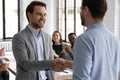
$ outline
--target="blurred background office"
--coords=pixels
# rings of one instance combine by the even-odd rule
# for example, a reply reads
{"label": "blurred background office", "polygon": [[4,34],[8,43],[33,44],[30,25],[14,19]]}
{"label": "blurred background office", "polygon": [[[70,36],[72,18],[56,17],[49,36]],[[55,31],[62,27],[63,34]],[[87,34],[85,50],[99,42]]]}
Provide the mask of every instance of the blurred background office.
{"label": "blurred background office", "polygon": [[[52,34],[55,30],[59,31],[62,35],[62,39],[65,41],[68,41],[68,34],[72,32],[76,33],[76,35],[79,35],[84,32],[85,28],[81,25],[80,14],[80,12],[81,0],[38,0],[45,2],[47,5],[47,21],[44,28],[43,29],[52,36]],[[25,11],[26,7],[32,0],[0,0],[0,48],[5,47],[6,51],[8,57],[13,55],[7,52],[12,52],[12,48],[11,41],[14,34],[20,31],[26,27],[27,21]],[[120,0],[108,0],[108,10],[105,17],[104,21],[106,24],[108,28],[112,32],[119,38],[120,38]],[[11,58],[12,60],[12,57]]]}

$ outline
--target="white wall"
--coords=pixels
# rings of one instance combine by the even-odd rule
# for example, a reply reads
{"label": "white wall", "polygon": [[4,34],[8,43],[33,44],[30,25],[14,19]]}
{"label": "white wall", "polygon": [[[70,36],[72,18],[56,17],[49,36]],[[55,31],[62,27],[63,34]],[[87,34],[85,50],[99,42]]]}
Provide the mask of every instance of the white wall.
{"label": "white wall", "polygon": [[[115,33],[116,36],[120,38],[120,0],[108,0],[108,10],[105,16],[105,19],[104,20],[108,28],[109,29],[114,33]],[[38,1],[42,1],[46,3],[47,5],[47,21],[44,28],[43,29],[48,33],[51,35],[52,35],[52,32],[56,30],[58,30],[58,21],[59,23],[58,19],[59,19],[58,13],[59,15],[58,10],[59,12],[58,7],[59,6],[58,3],[59,0],[40,0]],[[27,21],[25,11],[27,5],[32,1],[34,0],[20,0],[20,7],[21,5],[20,10],[21,8],[20,12],[21,10],[20,14],[21,18],[20,16],[20,22],[21,30],[24,29],[27,24]]]}
{"label": "white wall", "polygon": [[120,37],[120,27],[119,29],[120,25],[120,0],[107,0],[108,2],[108,10],[105,16],[104,22],[105,20],[106,25],[110,31],[112,31],[119,39]]}
{"label": "white wall", "polygon": [[120,39],[120,0],[115,0],[115,25],[114,23],[115,28],[114,26],[115,31],[115,35],[119,37]]}
{"label": "white wall", "polygon": [[59,1],[57,0],[40,0],[43,1],[47,4],[47,21],[45,27],[43,29],[48,33],[51,35],[52,35],[53,31],[55,31],[59,25],[57,24],[58,22],[57,23],[58,19],[58,16],[59,18],[58,14],[57,10],[58,12],[58,6],[59,6],[57,2]]}

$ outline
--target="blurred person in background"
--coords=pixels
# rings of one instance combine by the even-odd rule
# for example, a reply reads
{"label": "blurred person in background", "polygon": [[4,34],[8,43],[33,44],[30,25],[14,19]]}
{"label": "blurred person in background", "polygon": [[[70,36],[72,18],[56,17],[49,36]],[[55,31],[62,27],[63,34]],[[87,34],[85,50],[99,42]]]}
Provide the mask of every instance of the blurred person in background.
{"label": "blurred person in background", "polygon": [[9,62],[7,60],[6,62],[5,55],[5,50],[6,49],[2,48],[0,50],[0,80],[9,80],[9,74],[8,70],[9,66]]}
{"label": "blurred person in background", "polygon": [[65,43],[64,45],[61,34],[59,31],[54,31],[52,35],[52,41],[53,45],[52,45],[54,52],[54,57],[57,58],[62,58],[66,60],[71,60],[72,59],[70,54],[65,51],[65,46],[64,48]]}
{"label": "blurred person in background", "polygon": [[70,43],[70,45],[67,44],[63,46],[63,47],[66,53],[67,52],[69,54],[73,61],[74,48],[74,45],[76,37],[77,37],[75,33],[69,33],[68,35],[68,39]]}

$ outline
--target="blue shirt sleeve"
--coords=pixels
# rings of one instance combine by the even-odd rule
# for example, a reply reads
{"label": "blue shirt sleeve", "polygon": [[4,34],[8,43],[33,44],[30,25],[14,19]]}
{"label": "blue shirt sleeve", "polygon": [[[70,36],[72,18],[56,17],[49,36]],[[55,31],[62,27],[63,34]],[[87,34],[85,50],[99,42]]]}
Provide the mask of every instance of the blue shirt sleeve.
{"label": "blue shirt sleeve", "polygon": [[90,44],[92,46],[88,40],[87,42],[84,38],[78,37],[76,40],[74,48],[74,53],[75,51],[74,56],[74,63],[75,61],[73,68],[74,73],[73,71],[74,75],[73,73],[73,79],[76,80],[89,80],[90,78],[90,74],[92,66],[92,54],[90,53],[94,53],[90,51],[92,51],[92,47],[91,49]]}

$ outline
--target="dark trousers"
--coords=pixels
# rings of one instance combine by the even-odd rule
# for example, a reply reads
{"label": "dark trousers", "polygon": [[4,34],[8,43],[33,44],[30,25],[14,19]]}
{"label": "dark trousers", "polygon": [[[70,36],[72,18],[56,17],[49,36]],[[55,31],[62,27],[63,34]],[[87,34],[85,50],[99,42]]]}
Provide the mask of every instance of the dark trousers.
{"label": "dark trousers", "polygon": [[0,71],[0,80],[9,80],[9,72],[7,71]]}

